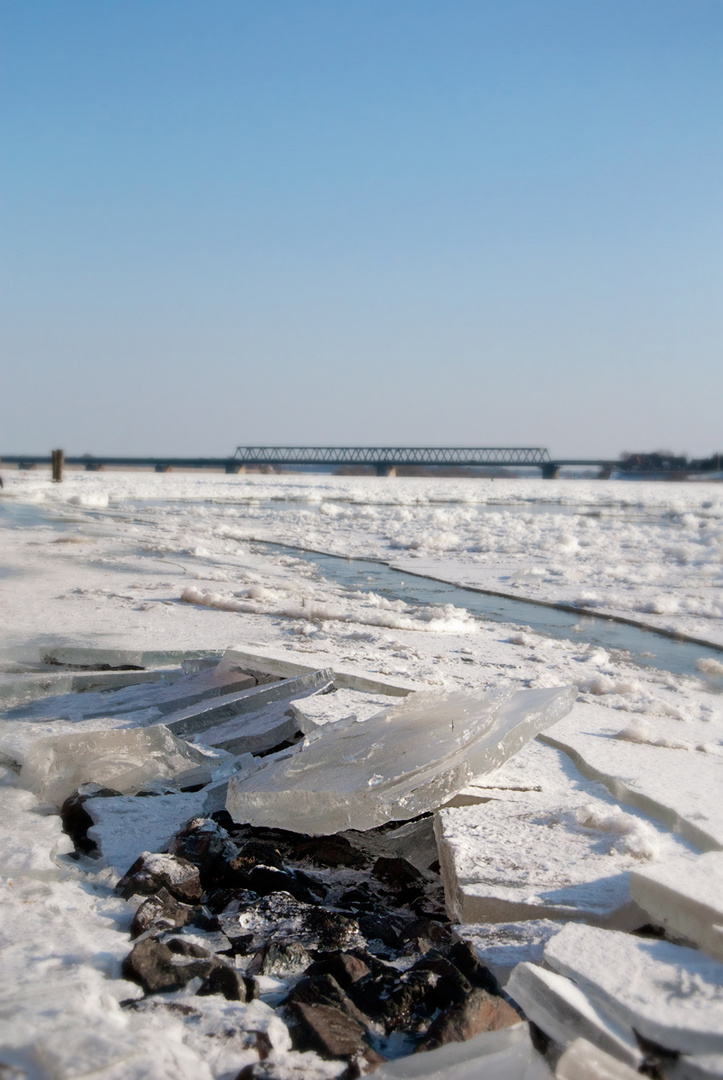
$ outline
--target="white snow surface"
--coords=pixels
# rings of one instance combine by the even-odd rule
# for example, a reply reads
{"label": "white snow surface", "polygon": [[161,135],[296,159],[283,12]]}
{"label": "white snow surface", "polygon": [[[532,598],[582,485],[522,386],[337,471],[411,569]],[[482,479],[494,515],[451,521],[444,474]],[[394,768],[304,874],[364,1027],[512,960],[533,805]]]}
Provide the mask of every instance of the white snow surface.
{"label": "white snow surface", "polygon": [[723,965],[694,950],[665,941],[647,940],[618,932],[569,922],[545,947],[544,958],[552,968],[571,979],[617,1023],[631,1027],[644,1037],[669,1050],[685,1053],[721,1053],[723,1049]]}
{"label": "white snow surface", "polygon": [[[412,605],[369,590],[362,567],[355,587],[345,588],[290,552],[254,544],[257,540],[391,563],[404,571],[500,593],[617,617],[723,646],[723,489],[722,485],[528,480],[380,479],[314,475],[230,476],[209,473],[67,472],[59,485],[42,469],[31,472],[4,471],[0,500],[0,673],[19,661],[105,650],[129,650],[135,658],[190,651],[221,653],[230,645],[314,670],[329,667],[409,689],[472,690],[577,687],[579,707],[549,735],[565,737],[568,767],[580,789],[573,800],[552,774],[533,774],[524,750],[493,776],[472,781],[457,800],[483,806],[505,802],[512,813],[537,794],[569,816],[570,828],[597,835],[611,862],[637,858],[620,850],[637,838],[631,820],[649,825],[665,845],[680,842],[665,831],[673,826],[700,846],[723,847],[723,828],[713,805],[723,758],[722,661],[706,654],[688,676],[637,666],[625,652],[588,645],[571,629],[568,641],[549,638],[520,623],[491,624],[459,607]],[[137,822],[123,839],[123,814],[98,811],[97,833],[108,849],[107,865],[71,862],[58,818],[0,765],[2,927],[5,990],[0,1000],[1,1062],[25,1070],[28,1080],[62,1080],[81,1075],[107,1080],[209,1080],[233,1075],[258,1058],[247,1033],[268,1030],[280,1077],[331,1078],[340,1067],[290,1051],[286,1029],[266,1006],[239,1004],[182,993],[165,997],[197,1010],[185,1021],[161,1001],[140,1012],[119,1009],[118,1000],[138,996],[138,988],[119,979],[119,961],[129,950],[130,908],[109,889],[148,823]],[[48,734],[144,727],[160,718],[157,708],[104,716],[96,692],[81,695],[92,717],[74,711],[13,721],[20,750]],[[517,958],[536,962],[548,932],[539,921],[517,923],[518,936],[473,925],[463,928],[481,950],[513,946],[500,965]],[[4,706],[30,699],[42,683],[66,675],[7,675]],[[707,1048],[680,1060],[681,1075],[713,1075],[721,1056]],[[710,1007],[713,992],[693,981],[689,1000]],[[593,702],[605,722],[574,728]],[[162,831],[178,820],[172,811],[153,825]],[[504,862],[496,847],[487,854],[493,867]],[[632,779],[647,801],[629,798]],[[158,806],[179,796],[136,800]],[[589,750],[604,743],[605,761]],[[628,951],[637,940],[620,934]]]}

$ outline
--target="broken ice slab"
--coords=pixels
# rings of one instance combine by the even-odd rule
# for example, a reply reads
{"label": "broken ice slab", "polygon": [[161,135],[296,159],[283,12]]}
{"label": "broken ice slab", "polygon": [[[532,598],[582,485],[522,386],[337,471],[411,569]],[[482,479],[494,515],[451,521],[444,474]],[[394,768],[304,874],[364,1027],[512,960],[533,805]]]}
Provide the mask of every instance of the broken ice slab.
{"label": "broken ice slab", "polygon": [[708,1055],[682,1055],[666,1069],[666,1080],[723,1080],[723,1055],[716,1054]]}
{"label": "broken ice slab", "polygon": [[720,1054],[723,1050],[723,965],[691,949],[663,941],[638,938],[624,933],[569,922],[545,947],[544,960],[555,970],[571,979],[618,1025],[632,1027],[639,1035],[670,1051],[694,1054]]}
{"label": "broken ice slab", "polygon": [[526,1080],[543,1080],[550,1075],[542,1059],[532,1047],[527,1024],[521,1023],[511,1027],[496,1031],[484,1032],[462,1042],[451,1042],[440,1048],[403,1057],[384,1063],[373,1075],[381,1080],[413,1080],[424,1077],[428,1080]]}
{"label": "broken ice slab", "polygon": [[236,821],[320,835],[351,829],[367,830],[391,820],[406,820],[436,808],[476,775],[498,766],[538,732],[557,721],[569,711],[575,694],[571,688],[480,693],[417,693],[363,723],[339,722],[321,728],[295,752],[262,765],[247,777],[230,780],[226,807]]}
{"label": "broken ice slab", "polygon": [[0,674],[0,700],[7,702],[6,708],[25,706],[39,698],[100,690],[114,690],[142,683],[148,683],[180,677],[183,673],[182,668],[161,668],[152,670],[81,672]]}
{"label": "broken ice slab", "polygon": [[[263,674],[278,679],[289,679],[312,673],[317,670],[318,665],[290,660],[288,652],[265,650],[263,654],[252,652],[240,647],[233,647],[228,649],[224,655],[244,669],[256,675]],[[386,677],[381,678],[360,674],[356,665],[335,664],[334,679],[336,687],[396,697],[405,697],[417,688],[411,679],[396,675],[393,682]]]}
{"label": "broken ice slab", "polygon": [[142,851],[149,850],[153,852],[164,850],[177,831],[190,819],[203,813],[206,791],[161,795],[150,798],[123,796],[89,799],[82,805],[94,823],[88,830],[88,838],[95,842],[104,861],[122,876],[127,871]]}
{"label": "broken ice slab", "polygon": [[459,924],[455,928],[456,932],[473,947],[478,957],[492,972],[501,986],[505,986],[513,969],[522,961],[539,964],[542,960],[544,947],[551,936],[559,931],[560,924],[551,920],[540,919],[506,923]]}
{"label": "broken ice slab", "polygon": [[293,738],[298,733],[298,725],[289,708],[288,698],[278,702],[272,702],[256,710],[243,713],[189,737],[189,741],[224,750],[231,754],[262,754]]}
{"label": "broken ice slab", "polygon": [[638,1066],[643,1058],[631,1027],[615,1023],[605,1016],[598,1006],[572,981],[559,974],[530,963],[522,962],[514,969],[506,987],[506,992],[523,1010],[528,1019],[535,1023],[550,1039],[562,1046],[580,1036],[615,1058],[632,1066]]}
{"label": "broken ice slab", "polygon": [[447,908],[451,918],[462,923],[525,921],[532,919],[582,919],[629,930],[648,921],[640,908],[630,898],[628,873],[650,859],[686,853],[687,845],[636,810],[623,810],[599,785],[586,780],[564,754],[535,740],[485,782],[505,786],[487,788],[487,801],[470,806],[442,808],[436,816],[435,825]]}
{"label": "broken ice slab", "polygon": [[290,707],[299,729],[305,736],[314,733],[318,727],[341,720],[350,720],[365,721],[383,709],[393,704],[393,699],[385,695],[368,693],[346,688],[339,688],[331,694],[292,701]]}
{"label": "broken ice slab", "polygon": [[[184,736],[196,734],[218,728],[230,722],[243,724],[245,715],[256,713],[274,704],[283,703],[286,711],[291,700],[309,693],[319,693],[333,686],[334,674],[329,668],[290,679],[255,687],[219,697],[210,703],[182,710],[167,717],[164,723],[175,734]],[[293,731],[298,730],[292,717]]]}
{"label": "broken ice slab", "polygon": [[39,739],[28,749],[21,772],[21,782],[41,800],[60,806],[82,783],[93,782],[113,788],[125,794],[133,793],[155,778],[170,780],[180,787],[210,782],[212,769],[220,763],[218,755],[211,757],[178,738],[160,724],[146,729],[130,729],[63,734]]}
{"label": "broken ice slab", "polygon": [[[648,743],[632,742],[620,737],[620,712],[596,705],[578,704],[564,722],[542,737],[545,742],[566,752],[586,777],[602,782],[618,800],[625,802],[656,818],[702,850],[723,849],[723,801],[720,797],[721,760],[719,756],[690,749],[679,749]],[[686,722],[685,733],[692,731],[692,722]]]}
{"label": "broken ice slab", "polygon": [[556,1080],[639,1080],[640,1074],[637,1070],[625,1065],[583,1038],[577,1038],[567,1048],[558,1061],[555,1074]]}
{"label": "broken ice slab", "polygon": [[223,660],[197,672],[184,673],[183,669],[166,669],[156,672],[113,673],[117,675],[133,674],[132,685],[93,693],[86,691],[82,696],[72,693],[51,697],[14,709],[10,715],[20,717],[46,717],[80,719],[124,714],[154,708],[156,717],[186,709],[201,701],[256,686],[255,678]]}
{"label": "broken ice slab", "polygon": [[694,943],[703,951],[723,963],[723,852],[715,851],[697,856],[672,858],[632,872],[630,882],[631,897],[648,913],[652,922],[665,927],[674,934]]}

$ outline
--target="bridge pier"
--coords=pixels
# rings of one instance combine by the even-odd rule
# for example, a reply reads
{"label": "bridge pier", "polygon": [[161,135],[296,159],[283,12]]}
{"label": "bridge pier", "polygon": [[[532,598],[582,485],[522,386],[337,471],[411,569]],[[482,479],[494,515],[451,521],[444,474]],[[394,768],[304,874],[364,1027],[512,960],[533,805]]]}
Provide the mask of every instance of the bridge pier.
{"label": "bridge pier", "polygon": [[155,473],[164,473],[171,472],[172,468],[170,465],[162,463],[157,463],[155,466]]}
{"label": "bridge pier", "polygon": [[557,463],[552,462],[542,465],[542,479],[555,479],[559,478],[560,467]]}
{"label": "bridge pier", "polygon": [[225,466],[225,473],[228,475],[235,475],[241,473],[246,474],[246,466],[232,461],[233,462],[227,462]]}
{"label": "bridge pier", "polygon": [[385,464],[378,464],[376,467],[376,475],[379,477],[396,477],[396,466]]}
{"label": "bridge pier", "polygon": [[95,461],[87,461],[85,465],[85,471],[94,472],[98,471],[102,471],[104,467],[102,463]]}

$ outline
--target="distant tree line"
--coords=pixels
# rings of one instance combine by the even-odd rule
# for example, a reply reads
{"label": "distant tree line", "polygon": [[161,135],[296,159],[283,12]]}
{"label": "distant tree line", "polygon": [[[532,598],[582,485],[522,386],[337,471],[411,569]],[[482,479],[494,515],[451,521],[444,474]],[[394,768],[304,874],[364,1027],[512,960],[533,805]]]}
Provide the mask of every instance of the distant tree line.
{"label": "distant tree line", "polygon": [[719,472],[723,467],[723,452],[716,453],[707,458],[690,460],[684,455],[675,455],[667,451],[657,451],[649,453],[634,453],[624,452],[621,456],[618,468],[622,471],[631,472],[655,472],[672,473],[707,472]]}

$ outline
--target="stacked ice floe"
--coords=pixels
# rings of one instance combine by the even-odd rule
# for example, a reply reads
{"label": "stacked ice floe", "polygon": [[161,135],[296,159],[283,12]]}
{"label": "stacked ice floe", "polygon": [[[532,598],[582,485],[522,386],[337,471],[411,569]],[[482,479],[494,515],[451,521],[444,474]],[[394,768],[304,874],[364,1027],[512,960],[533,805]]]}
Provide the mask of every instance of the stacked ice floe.
{"label": "stacked ice floe", "polygon": [[[138,682],[141,672],[95,674],[89,687],[67,686],[69,673],[16,672],[0,688],[9,702],[0,729],[6,828],[0,841],[9,979],[23,990],[4,996],[2,1065],[30,1078],[165,1076],[285,1078],[348,1076],[375,1071],[385,1077],[621,1078],[642,1067],[672,1078],[723,1077],[723,866],[719,771],[711,730],[691,733],[687,770],[662,730],[653,739],[631,738],[604,707],[577,705],[568,689],[408,695],[408,689],[229,650],[220,662],[197,661]],[[522,1014],[534,1023],[534,1046]]]}

